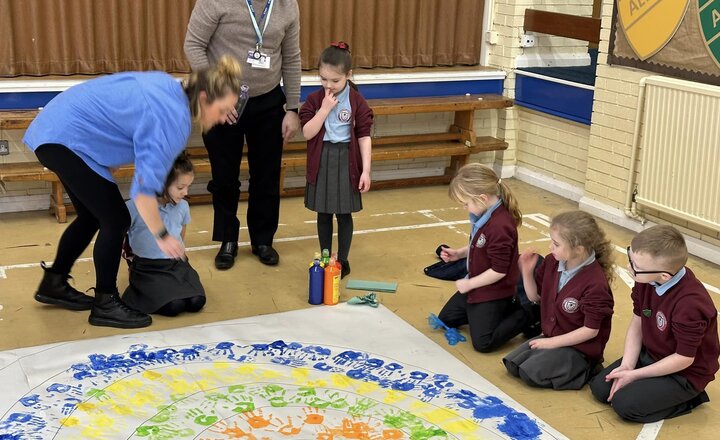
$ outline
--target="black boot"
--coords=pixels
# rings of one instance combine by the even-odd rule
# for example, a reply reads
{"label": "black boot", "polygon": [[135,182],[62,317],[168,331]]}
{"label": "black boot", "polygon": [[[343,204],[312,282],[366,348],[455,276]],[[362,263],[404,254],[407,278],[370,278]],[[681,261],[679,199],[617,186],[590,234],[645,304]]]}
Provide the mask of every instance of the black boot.
{"label": "black boot", "polygon": [[527,318],[526,325],[522,331],[525,338],[530,339],[536,337],[542,333],[540,318],[541,318],[540,305],[532,303],[522,305],[526,312]]}
{"label": "black boot", "polygon": [[104,326],[128,329],[147,327],[152,324],[152,319],[150,315],[135,310],[127,306],[120,298],[119,294],[116,290],[112,292],[101,292],[96,290],[95,300],[92,306],[88,321],[91,325],[100,326]]}
{"label": "black boot", "polygon": [[222,270],[226,270],[231,268],[234,264],[235,257],[237,256],[237,251],[238,247],[237,240],[232,242],[222,242],[220,249],[218,253],[215,258],[215,265],[217,269]]}
{"label": "black boot", "polygon": [[70,275],[52,272],[52,269],[47,267],[44,261],[40,263],[44,271],[43,278],[34,296],[36,301],[46,304],[56,305],[71,310],[90,310],[94,301],[93,297],[86,295],[70,286],[68,282]]}
{"label": "black boot", "polygon": [[341,264],[341,279],[345,278],[346,276],[350,274],[351,271],[350,266],[348,261],[340,260],[339,260]]}

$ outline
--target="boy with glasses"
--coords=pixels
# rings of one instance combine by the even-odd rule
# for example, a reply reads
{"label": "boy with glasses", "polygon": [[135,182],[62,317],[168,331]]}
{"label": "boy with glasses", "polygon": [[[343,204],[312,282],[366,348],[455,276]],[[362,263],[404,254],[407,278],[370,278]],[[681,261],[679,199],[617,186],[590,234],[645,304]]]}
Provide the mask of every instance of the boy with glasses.
{"label": "boy with glasses", "polygon": [[623,357],[606,368],[591,380],[590,385],[593,394],[599,401],[609,403],[622,418],[631,421],[648,423],[685,414],[701,404],[709,401],[705,388],[719,369],[718,358],[720,351],[717,327],[717,310],[704,286],[685,265],[688,255],[684,238],[674,227],[661,225],[649,228],[639,233],[627,249],[629,262],[628,267],[635,282],[631,295],[633,302],[633,317],[627,332]]}

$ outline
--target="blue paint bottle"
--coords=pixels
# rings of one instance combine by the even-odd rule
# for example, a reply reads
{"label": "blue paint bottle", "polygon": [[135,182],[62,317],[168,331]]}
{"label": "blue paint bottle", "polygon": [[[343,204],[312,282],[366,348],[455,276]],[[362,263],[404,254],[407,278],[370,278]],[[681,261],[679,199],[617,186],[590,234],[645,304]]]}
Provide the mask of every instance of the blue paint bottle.
{"label": "blue paint bottle", "polygon": [[309,303],[313,305],[318,305],[323,303],[323,293],[324,271],[320,264],[320,260],[315,259],[312,265],[309,269]]}

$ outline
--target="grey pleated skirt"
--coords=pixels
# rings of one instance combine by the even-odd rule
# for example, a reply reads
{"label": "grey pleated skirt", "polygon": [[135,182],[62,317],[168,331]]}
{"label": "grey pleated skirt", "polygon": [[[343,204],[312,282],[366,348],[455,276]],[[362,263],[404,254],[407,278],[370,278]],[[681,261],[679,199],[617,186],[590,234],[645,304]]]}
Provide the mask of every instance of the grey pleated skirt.
{"label": "grey pleated skirt", "polygon": [[361,193],[351,186],[349,171],[349,142],[341,143],[335,143],[324,141],[318,176],[315,184],[307,183],[305,191],[305,205],[308,209],[320,213],[344,214],[361,211],[362,207]]}

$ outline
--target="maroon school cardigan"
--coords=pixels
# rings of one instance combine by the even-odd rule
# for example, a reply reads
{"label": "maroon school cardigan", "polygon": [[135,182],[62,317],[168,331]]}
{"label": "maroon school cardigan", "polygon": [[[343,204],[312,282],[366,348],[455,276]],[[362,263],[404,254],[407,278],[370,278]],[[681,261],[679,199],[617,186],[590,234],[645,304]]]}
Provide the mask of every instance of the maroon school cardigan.
{"label": "maroon school cardigan", "polygon": [[680,281],[661,296],[657,294],[653,285],[636,282],[631,294],[634,314],[641,318],[642,345],[653,360],[658,361],[674,353],[689,357],[694,357],[694,362],[687,368],[677,373],[686,378],[698,392],[702,391],[713,378],[719,367],[718,358],[720,351],[717,327],[717,310],[706,289],[688,267],[686,273]]}
{"label": "maroon school cardigan", "polygon": [[558,285],[561,273],[557,271],[560,263],[549,253],[534,275],[541,299],[541,325],[543,333],[546,337],[553,337],[568,333],[584,326],[599,331],[595,337],[572,347],[585,355],[589,361],[602,361],[604,349],[610,335],[614,302],[612,292],[602,267],[597,261],[582,268],[558,292]]}
{"label": "maroon school cardigan", "polygon": [[513,297],[516,293],[516,287],[520,274],[518,266],[518,236],[517,227],[514,219],[502,203],[492,214],[488,222],[477,231],[471,242],[468,250],[469,266],[469,278],[475,277],[489,269],[506,275],[497,282],[471,290],[467,294],[467,303],[478,303]]}
{"label": "maroon school cardigan", "polygon": [[[362,171],[362,159],[359,147],[358,139],[363,137],[370,136],[373,122],[373,113],[366,101],[359,92],[351,88],[349,97],[351,109],[352,126],[349,150],[349,175],[352,189],[357,192]],[[307,151],[306,178],[308,183],[315,184],[319,170],[325,130],[324,123],[317,135],[307,141]],[[323,87],[310,94],[302,106],[299,113],[302,126],[311,120],[320,108],[325,95]]]}

